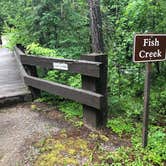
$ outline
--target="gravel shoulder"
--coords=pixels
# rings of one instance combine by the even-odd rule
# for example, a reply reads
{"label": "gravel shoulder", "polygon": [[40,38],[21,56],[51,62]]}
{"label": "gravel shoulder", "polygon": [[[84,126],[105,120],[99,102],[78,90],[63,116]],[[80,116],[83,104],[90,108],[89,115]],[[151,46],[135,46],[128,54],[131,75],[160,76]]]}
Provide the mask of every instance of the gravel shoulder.
{"label": "gravel shoulder", "polygon": [[58,132],[60,129],[64,127],[62,123],[61,125],[58,121],[52,120],[42,115],[38,112],[30,111],[30,103],[26,104],[19,104],[15,106],[10,107],[0,108],[0,166],[16,166],[21,160],[25,151],[28,146],[28,144],[31,144],[34,140],[43,136],[46,136],[53,132],[54,133]]}

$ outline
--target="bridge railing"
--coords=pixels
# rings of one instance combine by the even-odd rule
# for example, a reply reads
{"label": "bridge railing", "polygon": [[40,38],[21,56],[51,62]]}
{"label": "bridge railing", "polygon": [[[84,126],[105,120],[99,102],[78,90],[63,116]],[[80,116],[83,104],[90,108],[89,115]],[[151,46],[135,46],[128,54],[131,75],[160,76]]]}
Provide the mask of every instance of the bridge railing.
{"label": "bridge railing", "polygon": [[[100,126],[106,123],[107,115],[107,56],[102,54],[95,54],[83,55],[81,60],[63,59],[48,57],[28,55],[22,52],[19,48],[15,47],[14,50],[15,54],[21,63],[25,67],[26,73],[24,72],[23,76],[25,84],[29,87],[31,91],[33,96],[35,97],[39,96],[41,90],[69,99],[73,100],[82,104],[83,104],[84,114],[84,121],[88,126],[95,127]],[[78,73],[82,75],[82,89],[75,88],[65,85],[38,78],[36,69],[36,65],[43,68],[67,71],[73,73]]]}

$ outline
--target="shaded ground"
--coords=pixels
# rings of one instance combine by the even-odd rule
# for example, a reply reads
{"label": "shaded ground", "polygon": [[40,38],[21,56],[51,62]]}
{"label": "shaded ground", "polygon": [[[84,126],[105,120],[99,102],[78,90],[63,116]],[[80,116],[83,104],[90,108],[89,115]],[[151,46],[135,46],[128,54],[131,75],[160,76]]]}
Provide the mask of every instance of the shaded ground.
{"label": "shaded ground", "polygon": [[[79,165],[85,161],[87,161],[90,153],[90,149],[94,149],[95,146],[98,139],[101,140],[100,144],[104,150],[113,151],[118,147],[122,145],[128,145],[128,141],[120,140],[115,136],[111,135],[105,136],[100,131],[92,132],[88,129],[84,127],[78,128],[75,127],[67,121],[64,120],[63,114],[58,111],[54,108],[43,104],[31,105],[31,102],[26,104],[19,104],[15,106],[0,109],[0,166],[19,166],[27,165],[25,166],[34,165],[42,165],[42,161],[49,160],[47,155],[45,157],[45,153],[47,154],[49,150],[50,154],[54,156],[54,157],[50,159],[52,162],[56,163],[57,159],[56,154],[58,153],[59,157],[64,159],[60,163],[66,162],[65,157],[69,152],[72,157],[67,157],[70,159],[76,155],[78,160],[74,161],[68,160],[71,162],[75,162]],[[83,151],[87,152],[84,157],[78,156],[76,149],[79,151]],[[73,147],[74,143],[76,145],[81,145],[82,143],[83,148],[77,146]],[[46,166],[46,165],[51,166],[48,162],[44,162],[43,165]],[[49,138],[53,144],[49,144]],[[58,148],[60,148],[58,152],[54,150]],[[55,145],[58,147],[56,148],[51,146]],[[102,132],[107,135],[106,131]],[[61,153],[62,150],[67,152]]]}
{"label": "shaded ground", "polygon": [[19,105],[7,108],[1,108],[0,111],[0,165],[3,166],[15,166],[21,160],[23,153],[21,152],[25,152],[28,145],[29,144],[35,139],[45,136],[52,132],[56,133],[61,128],[65,126],[61,126],[59,125],[64,125],[57,122],[47,118],[36,112],[30,111],[30,105],[28,104],[19,104]]}

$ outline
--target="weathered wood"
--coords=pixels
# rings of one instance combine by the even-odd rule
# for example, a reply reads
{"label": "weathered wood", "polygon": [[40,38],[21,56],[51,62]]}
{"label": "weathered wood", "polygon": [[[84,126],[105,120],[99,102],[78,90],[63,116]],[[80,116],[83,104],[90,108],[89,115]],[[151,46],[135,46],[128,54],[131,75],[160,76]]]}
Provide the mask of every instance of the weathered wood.
{"label": "weathered wood", "polygon": [[102,31],[102,24],[100,8],[100,1],[98,0],[88,0],[89,8],[90,19],[91,33],[92,48],[92,52],[98,53],[103,52],[104,52],[104,45]]}
{"label": "weathered wood", "polygon": [[143,131],[142,136],[142,146],[145,147],[147,146],[148,138],[148,124],[149,110],[150,90],[150,85],[151,69],[151,63],[146,63],[146,76],[145,80],[144,95],[144,106],[143,121],[143,129],[142,133]]}
{"label": "weathered wood", "polygon": [[100,127],[104,125],[106,125],[107,119],[107,114],[108,110],[107,105],[107,56],[102,54],[98,54],[94,53],[95,54],[84,55],[80,58],[92,61],[102,62],[102,65],[100,69],[101,76],[100,78],[96,78],[82,75],[82,88],[88,90],[98,93],[103,95],[103,99],[102,104],[100,110],[84,105],[83,107],[84,113],[83,120],[84,118],[84,123],[93,128]]}
{"label": "weathered wood", "polygon": [[[24,65],[25,71],[26,71],[28,75],[36,77],[38,77],[37,70],[36,66]],[[32,98],[35,99],[36,99],[40,97],[41,95],[41,93],[39,89],[32,86],[29,86],[30,92],[31,90]]]}
{"label": "weathered wood", "polygon": [[20,48],[14,47],[14,51],[13,51],[17,61],[17,63],[20,69],[21,75],[21,76],[23,80],[24,81],[23,77],[27,75],[26,71],[25,71],[24,67],[21,62],[20,59],[20,55],[24,55],[26,54],[19,49]]}
{"label": "weathered wood", "polygon": [[79,102],[95,108],[100,109],[103,101],[103,95],[98,94],[87,90],[77,89],[69,86],[56,83],[49,81],[34,77],[30,76],[26,76],[24,77],[25,83],[29,86],[31,86],[38,89],[49,92],[50,93],[56,95]]}
{"label": "weathered wood", "polygon": [[[16,59],[18,63],[19,67],[20,65],[20,70],[22,74],[21,75],[24,82],[24,76],[27,76],[28,73],[29,75],[37,77],[38,76],[36,66],[24,65],[21,63],[21,56],[26,56],[24,52],[19,48],[18,47],[14,47],[14,53],[16,57]],[[29,87],[30,92],[31,90],[32,98],[34,99],[39,98],[41,95],[40,90],[33,87]],[[20,44],[19,47],[21,47],[22,48]]]}
{"label": "weathered wood", "polygon": [[19,93],[21,94],[16,93],[15,95],[10,96],[1,98],[0,101],[0,107],[1,105],[4,106],[9,106],[11,104],[15,104],[19,102],[27,102],[31,101],[32,97],[31,99],[31,94]]}
{"label": "weathered wood", "polygon": [[84,121],[88,126],[95,127],[99,127],[106,123],[107,109],[107,98],[106,94],[107,90],[106,86],[107,76],[107,58],[103,55],[98,53],[103,53],[104,51],[104,45],[102,33],[102,23],[100,9],[100,1],[98,0],[88,0],[89,7],[91,36],[91,51],[95,53],[94,54],[82,56],[83,59],[98,62],[102,62],[102,66],[100,69],[100,78],[97,79],[83,75],[82,76],[82,85],[83,89],[87,89],[98,93],[103,94],[104,97],[101,109],[97,111],[93,108],[85,106],[84,107]]}
{"label": "weathered wood", "polygon": [[16,60],[16,58],[13,53],[8,50],[9,49],[4,49],[0,49],[0,86],[0,104],[4,103],[4,101],[7,101],[10,97],[10,101],[11,100],[16,97],[30,95],[30,91],[29,91],[27,86],[26,86],[21,78],[21,72]]}
{"label": "weathered wood", "polygon": [[[25,86],[22,86],[18,87],[20,86],[15,86],[15,88],[14,90],[12,85],[11,87],[1,88],[2,90],[1,89],[0,99],[6,98],[14,96],[17,96],[25,94],[26,96],[27,92],[27,88],[26,90]],[[29,92],[28,94],[30,94]]]}
{"label": "weathered wood", "polygon": [[95,77],[99,78],[100,76],[100,67],[101,63],[99,62],[91,62],[83,60],[78,60],[62,59],[46,57],[33,56],[27,55],[29,56],[20,55],[21,59],[21,62],[25,65],[29,65],[38,66],[49,69],[54,69],[53,64],[54,63],[67,64],[68,67],[68,71],[73,73],[77,73],[81,74]]}
{"label": "weathered wood", "polygon": [[25,53],[19,48],[15,46],[14,49],[15,54],[16,53],[19,58],[20,58],[20,55],[25,55]]}

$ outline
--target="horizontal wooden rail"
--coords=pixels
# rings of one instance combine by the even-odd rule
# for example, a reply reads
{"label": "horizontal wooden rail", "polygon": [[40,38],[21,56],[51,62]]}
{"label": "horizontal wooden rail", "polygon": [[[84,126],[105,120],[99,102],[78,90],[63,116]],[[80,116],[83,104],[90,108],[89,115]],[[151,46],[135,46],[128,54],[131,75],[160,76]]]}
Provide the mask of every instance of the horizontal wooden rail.
{"label": "horizontal wooden rail", "polygon": [[74,73],[78,73],[80,74],[89,76],[99,78],[100,76],[100,66],[103,64],[100,62],[92,62],[84,60],[77,60],[63,59],[47,57],[35,56],[30,55],[26,56],[24,55],[20,55],[20,57],[22,64],[27,65],[38,66],[49,69],[65,70]]}
{"label": "horizontal wooden rail", "polygon": [[[50,57],[37,56],[31,55],[27,55],[20,50],[19,48],[15,48],[15,51],[19,59],[19,60],[26,70],[27,74],[22,74],[26,85],[28,85],[31,91],[33,98],[37,98],[40,94],[40,90],[46,91],[46,92],[63,97],[67,99],[70,99],[83,104],[83,112],[84,110],[83,119],[84,123],[90,125],[90,127],[98,127],[106,124],[107,114],[108,109],[107,108],[107,64],[108,60],[106,55],[102,54],[97,54],[95,53],[81,56],[83,60],[62,59]],[[38,78],[37,71],[37,66],[48,69],[65,70],[69,72],[81,74],[82,82],[82,89],[75,88],[65,85]]]}
{"label": "horizontal wooden rail", "polygon": [[25,54],[22,50],[15,46],[14,49],[15,54],[16,53],[19,58],[20,58],[20,55],[25,55]]}
{"label": "horizontal wooden rail", "polygon": [[25,83],[29,86],[31,86],[38,89],[46,91],[52,94],[56,95],[69,99],[76,101],[82,104],[83,104],[99,109],[101,108],[102,101],[103,99],[103,95],[86,90],[79,89],[75,88],[65,85],[52,82],[38,78],[30,76],[26,76],[24,77]]}
{"label": "horizontal wooden rail", "polygon": [[21,74],[21,79],[25,79],[23,77],[27,75],[27,74],[20,60],[20,55],[24,55],[24,54],[21,50],[16,47],[14,47],[14,51],[13,52],[16,58],[16,60],[20,68]]}

